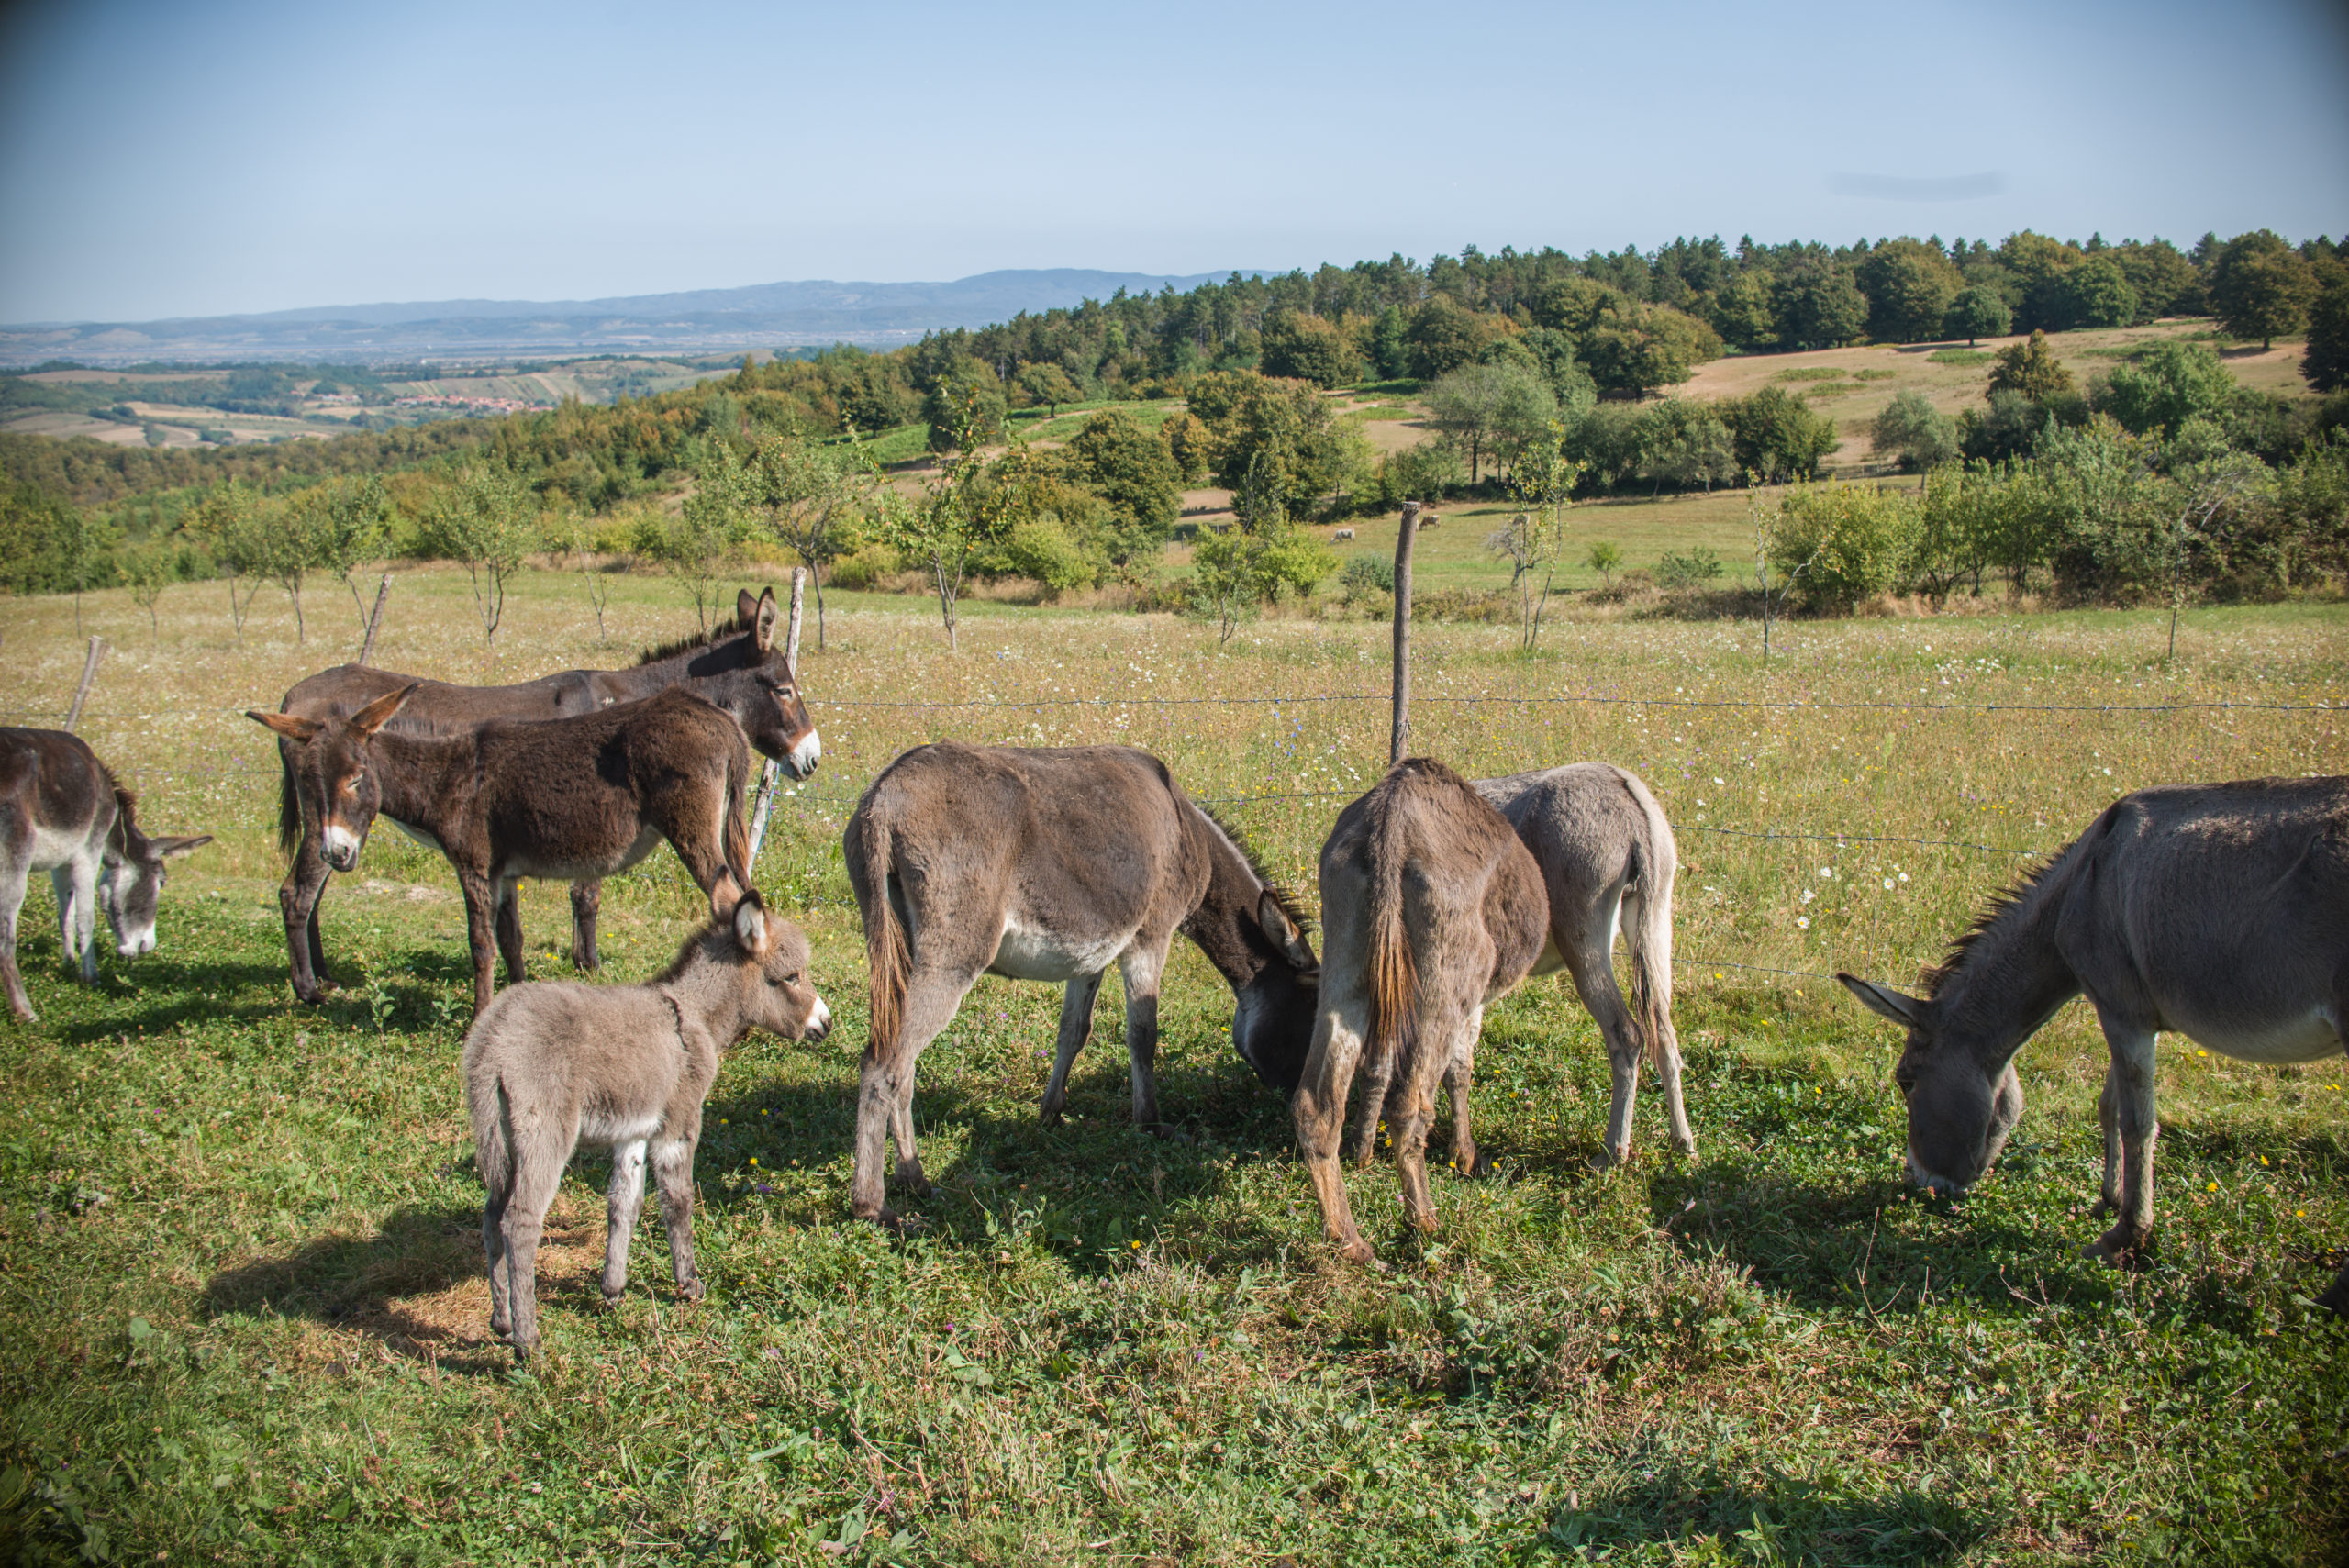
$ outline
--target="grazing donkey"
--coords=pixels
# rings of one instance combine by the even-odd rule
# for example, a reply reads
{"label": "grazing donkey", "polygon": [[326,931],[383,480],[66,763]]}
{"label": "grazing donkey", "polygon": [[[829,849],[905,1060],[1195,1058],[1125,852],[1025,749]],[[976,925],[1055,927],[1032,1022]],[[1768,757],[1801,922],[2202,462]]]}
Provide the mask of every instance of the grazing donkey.
{"label": "grazing donkey", "polygon": [[494,722],[446,737],[409,736],[386,728],[415,687],[377,698],[349,718],[316,719],[253,709],[247,715],[296,746],[294,765],[304,820],[317,822],[324,856],[337,870],[351,869],[379,813],[440,851],[456,871],[467,910],[476,1015],[490,1003],[495,959],[502,951],[511,982],[527,978],[515,886],[522,878],[600,879],[633,866],[666,838],[705,894],[730,878],[735,896],[750,885],[742,806],[751,769],[741,728],[725,714],[682,688],[573,717],[526,722]]}
{"label": "grazing donkey", "polygon": [[[2170,1029],[2238,1060],[2271,1064],[2304,1062],[2341,1053],[2349,1027],[2349,776],[2154,787],[2121,797],[2076,840],[1993,902],[1925,979],[1922,998],[1842,973],[1836,976],[1864,1006],[1908,1029],[1895,1077],[1909,1107],[1908,1172],[1915,1184],[1932,1190],[1960,1192],[1991,1167],[2023,1109],[2012,1061],[2021,1046],[2068,1000],[2084,993],[2096,1011],[2112,1057],[2099,1107],[2107,1151],[2099,1208],[2118,1218],[2086,1254],[2118,1262],[2139,1251],[2152,1234],[2155,1034]],[[2349,1317],[2349,1268],[2321,1299]]]}
{"label": "grazing donkey", "polygon": [[1508,820],[1467,781],[1432,759],[1405,760],[1341,813],[1321,852],[1319,873],[1326,932],[1320,1014],[1293,1105],[1299,1147],[1322,1209],[1327,1235],[1351,1262],[1375,1261],[1351,1214],[1338,1159],[1349,1087],[1358,1062],[1367,1056],[1376,1084],[1394,1082],[1393,1141],[1408,1217],[1424,1231],[1438,1228],[1425,1172],[1424,1145],[1433,1119],[1435,1082],[1447,1082],[1453,1108],[1454,1163],[1464,1172],[1476,1166],[1468,1113],[1475,1050],[1485,1006],[1513,989],[1531,971],[1550,931],[1550,905],[1541,868]]}
{"label": "grazing donkey", "polygon": [[[287,691],[280,712],[317,721],[348,717],[370,703],[406,687],[414,691],[393,727],[396,732],[419,736],[453,736],[492,720],[569,717],[646,697],[678,684],[730,714],[761,753],[778,759],[794,778],[807,778],[818,765],[822,743],[805,708],[785,651],[775,636],[779,610],[771,588],[756,598],[740,590],[732,636],[722,640],[685,639],[647,652],[635,667],[618,670],[572,670],[515,685],[481,687],[449,684],[358,665],[341,665],[308,677]],[[297,777],[298,742],[281,741],[280,840],[291,862],[280,895],[295,992],[303,1001],[316,1005],[328,987],[317,910],[331,871],[351,869],[323,851],[322,823],[303,814],[304,793]],[[584,971],[596,968],[600,879],[585,877],[573,885],[573,963]]]}
{"label": "grazing donkey", "polygon": [[640,1211],[648,1161],[657,1183],[676,1287],[689,1300],[703,1296],[692,1247],[693,1170],[704,1105],[723,1051],[756,1027],[789,1039],[821,1040],[831,1025],[829,1009],[809,983],[807,942],[796,926],[767,912],[754,891],[735,902],[720,893],[709,927],[687,939],[667,972],[643,986],[594,986],[575,982],[542,982],[510,987],[475,1020],[466,1038],[462,1062],[480,1172],[486,1190],[483,1231],[492,1296],[491,1326],[526,1361],[538,1342],[534,1260],[544,1218],[572,1155],[582,1142],[613,1151],[603,1295],[616,1300],[626,1288],[628,1251]]}
{"label": "grazing donkey", "polygon": [[165,862],[211,842],[211,836],[150,838],[137,827],[134,798],[83,740],[65,731],[0,727],[0,973],[13,1014],[26,1022],[36,1018],[16,961],[17,923],[31,872],[49,871],[55,892],[63,952],[88,984],[96,982],[95,915],[102,902],[123,958],[135,958],[155,949],[155,907],[166,876]]}
{"label": "grazing donkey", "polygon": [[910,1109],[918,1054],[951,1020],[981,973],[1066,984],[1056,1059],[1041,1110],[1047,1123],[1060,1117],[1071,1066],[1088,1038],[1101,977],[1113,962],[1121,970],[1136,1126],[1160,1130],[1154,1073],[1159,983],[1174,933],[1188,935],[1235,992],[1234,1047],[1267,1083],[1294,1087],[1311,1029],[1318,969],[1299,909],[1259,868],[1234,835],[1186,796],[1160,759],[1132,748],[1020,749],[941,742],[901,754],[866,792],[843,833],[848,873],[863,917],[871,973],[871,1036],[863,1066],[852,1199],[856,1217],[895,1222],[883,1202],[882,1158],[894,1131],[899,1182],[923,1191]]}

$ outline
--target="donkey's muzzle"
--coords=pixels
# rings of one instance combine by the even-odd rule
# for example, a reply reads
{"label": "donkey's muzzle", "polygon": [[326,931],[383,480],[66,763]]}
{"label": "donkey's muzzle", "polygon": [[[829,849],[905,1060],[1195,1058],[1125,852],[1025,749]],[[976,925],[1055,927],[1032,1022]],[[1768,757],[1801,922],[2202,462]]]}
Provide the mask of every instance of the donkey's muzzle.
{"label": "donkey's muzzle", "polygon": [[322,829],[320,853],[330,868],[340,872],[350,872],[358,862],[362,844],[359,836],[341,824],[328,824]]}
{"label": "donkey's muzzle", "polygon": [[819,764],[822,749],[819,734],[812,729],[780,760],[792,779],[804,780],[812,775]]}

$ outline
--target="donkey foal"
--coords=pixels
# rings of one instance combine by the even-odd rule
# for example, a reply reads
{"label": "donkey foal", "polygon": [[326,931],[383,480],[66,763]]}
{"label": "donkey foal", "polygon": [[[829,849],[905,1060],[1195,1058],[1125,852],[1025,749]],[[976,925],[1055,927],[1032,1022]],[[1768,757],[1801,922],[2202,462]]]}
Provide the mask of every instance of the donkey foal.
{"label": "donkey foal", "polygon": [[647,985],[596,987],[572,981],[516,985],[496,996],[468,1033],[462,1061],[479,1164],[487,1196],[482,1227],[492,1296],[491,1327],[526,1361],[538,1342],[534,1259],[546,1213],[572,1154],[582,1142],[612,1150],[607,1248],[601,1283],[607,1300],[617,1299],[626,1287],[628,1249],[640,1210],[648,1158],[656,1179],[676,1285],[689,1300],[703,1296],[692,1249],[693,1162],[706,1098],[722,1051],[756,1027],[790,1039],[821,1039],[830,1029],[830,1011],[807,980],[807,941],[795,924],[766,913],[755,891],[731,904],[723,889],[713,899],[713,922],[686,941],[667,972]]}

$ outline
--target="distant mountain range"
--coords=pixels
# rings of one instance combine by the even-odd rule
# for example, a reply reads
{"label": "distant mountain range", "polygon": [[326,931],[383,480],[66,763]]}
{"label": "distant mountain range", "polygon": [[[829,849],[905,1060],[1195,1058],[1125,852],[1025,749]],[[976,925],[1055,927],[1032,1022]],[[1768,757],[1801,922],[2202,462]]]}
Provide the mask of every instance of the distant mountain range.
{"label": "distant mountain range", "polygon": [[451,360],[606,353],[681,354],[847,342],[879,348],[914,340],[929,330],[978,327],[1114,294],[1186,290],[1230,276],[1229,272],[1180,275],[1067,269],[1000,270],[947,283],[787,282],[736,288],[560,302],[468,300],[312,307],[249,315],[129,323],[67,323],[0,327],[0,363],[24,365],[55,358],[98,364],[207,360],[336,361]]}

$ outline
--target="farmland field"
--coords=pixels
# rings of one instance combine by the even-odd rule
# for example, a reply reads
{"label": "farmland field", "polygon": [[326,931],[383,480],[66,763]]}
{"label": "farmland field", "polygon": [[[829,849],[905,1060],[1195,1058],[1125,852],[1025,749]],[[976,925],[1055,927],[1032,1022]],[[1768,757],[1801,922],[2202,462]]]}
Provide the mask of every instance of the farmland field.
{"label": "farmland field", "polygon": [[[1436,1181],[1441,1235],[1407,1235],[1390,1165],[1351,1174],[1355,1211],[1392,1272],[1347,1269],[1325,1247],[1281,1103],[1231,1053],[1229,992],[1180,945],[1162,1006],[1161,1101],[1191,1141],[1139,1139],[1128,1126],[1119,1009],[1106,996],[1062,1128],[1037,1126],[1059,992],[986,979],[924,1060],[915,1114],[936,1190],[903,1239],[846,1218],[864,969],[837,840],[859,790],[902,748],[937,738],[1149,747],[1305,892],[1329,821],[1385,762],[1386,627],[1286,617],[1215,633],[1176,618],[967,604],[956,655],[923,600],[840,594],[801,673],[826,743],[822,773],[781,799],[757,881],[807,926],[840,1030],[816,1046],[746,1040],[713,1091],[698,1172],[702,1304],[677,1301],[649,1221],[622,1304],[598,1309],[605,1162],[583,1157],[563,1186],[540,1262],[543,1359],[525,1376],[487,1333],[476,1179],[455,1062],[470,982],[454,882],[440,861],[385,830],[323,905],[334,999],[306,1010],[285,985],[270,739],[239,715],[355,645],[349,599],[313,587],[306,649],[274,594],[237,637],[218,584],[171,589],[157,628],[120,592],[85,596],[83,621],[112,643],[80,731],[139,789],[150,829],[219,835],[173,873],[154,956],[67,982],[45,882],[26,903],[19,950],[40,1022],[0,1022],[0,1538],[31,1561],[1449,1563],[2335,1562],[2349,1533],[2349,1329],[2310,1307],[2349,1241],[2343,1063],[2256,1070],[2164,1040],[2156,1243],[2143,1268],[2111,1272],[2073,1255],[2095,1233],[2102,1042],[2075,1003],[2022,1053],[2030,1110],[1998,1173],[1959,1204],[1905,1188],[1892,1036],[1825,978],[1841,967],[1906,984],[1989,893],[2127,789],[2161,781],[2344,772],[2349,650],[2338,605],[2188,611],[2167,662],[2164,614],[2124,612],[1782,623],[1765,669],[1755,624],[1563,617],[1527,658],[1508,626],[1421,626],[1413,746],[1476,774],[1604,757],[1648,779],[1679,832],[1676,1003],[1698,1158],[1673,1157],[1647,1096],[1628,1169],[1594,1175],[1608,1083],[1595,1029],[1563,981],[1533,982],[1488,1014],[1475,1107],[1495,1176]],[[488,666],[462,573],[400,574],[377,662],[451,680],[509,679],[627,657],[692,625],[675,584],[619,576],[604,647],[573,577],[526,576]],[[0,599],[0,723],[57,723],[82,662],[71,599]],[[653,973],[692,927],[698,898],[666,849],[606,890],[607,977]],[[531,887],[523,914],[535,973],[553,975],[569,911],[562,887]],[[1687,498],[1685,538],[1733,541],[1742,507]],[[1585,508],[1578,533],[1632,538]]]}

